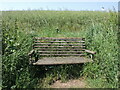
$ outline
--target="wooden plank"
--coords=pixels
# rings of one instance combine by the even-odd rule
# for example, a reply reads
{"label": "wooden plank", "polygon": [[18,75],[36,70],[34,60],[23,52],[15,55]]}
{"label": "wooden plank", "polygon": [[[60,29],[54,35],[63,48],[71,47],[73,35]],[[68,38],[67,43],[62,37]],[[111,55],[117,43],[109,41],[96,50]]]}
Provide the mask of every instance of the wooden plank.
{"label": "wooden plank", "polygon": [[45,57],[41,59],[34,63],[32,64],[35,65],[51,65],[64,64],[78,64],[82,63],[93,62],[93,60],[85,57],[75,57],[72,56],[68,57]]}
{"label": "wooden plank", "polygon": [[[60,52],[61,50],[68,51],[72,50],[73,51],[80,51],[78,50],[83,51],[86,49],[78,48],[80,49],[76,48],[47,48],[47,50],[54,51],[58,50],[57,51],[59,50]],[[46,52],[46,48],[33,48],[36,50],[41,50],[39,51],[43,50],[44,51],[45,50]]]}
{"label": "wooden plank", "polygon": [[38,54],[41,56],[84,56],[86,54]]}
{"label": "wooden plank", "polygon": [[36,37],[33,39],[48,39],[49,41],[49,39],[62,40],[85,40],[85,38],[80,38],[70,37],[72,38],[68,37],[59,38],[51,37]]}
{"label": "wooden plank", "polygon": [[32,55],[34,52],[34,50],[31,50],[28,54],[28,55]]}
{"label": "wooden plank", "polygon": [[81,43],[70,43],[72,44],[68,43],[34,43],[34,45],[81,45],[85,46],[85,44]]}
{"label": "wooden plank", "polygon": [[96,52],[88,50],[85,50],[85,52],[93,54],[96,54]]}
{"label": "wooden plank", "polygon": [[53,43],[84,43],[86,41],[34,41],[35,43],[39,42],[37,43],[41,42],[40,43],[44,42]]}
{"label": "wooden plank", "polygon": [[79,53],[77,52],[82,53],[85,51],[37,51],[37,52],[42,53],[47,53],[45,52],[51,53],[55,53],[56,52],[56,53],[60,52],[63,53],[61,52],[68,53]]}
{"label": "wooden plank", "polygon": [[45,47],[49,48],[47,47],[51,48],[54,47],[55,48],[59,47],[60,49],[61,47],[64,48],[62,47],[66,48],[77,47],[81,47],[82,48],[86,46],[33,46],[36,48],[41,48]]}

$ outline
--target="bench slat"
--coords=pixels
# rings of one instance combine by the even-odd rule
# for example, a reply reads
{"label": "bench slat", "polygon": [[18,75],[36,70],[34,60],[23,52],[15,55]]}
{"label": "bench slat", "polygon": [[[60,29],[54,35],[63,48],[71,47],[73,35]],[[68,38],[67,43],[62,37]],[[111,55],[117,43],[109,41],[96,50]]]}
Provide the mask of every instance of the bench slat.
{"label": "bench slat", "polygon": [[77,56],[73,57],[75,56],[72,56],[68,57],[46,57],[42,58],[36,62],[32,64],[35,65],[51,65],[64,64],[76,64],[89,62],[93,62],[93,60],[89,58],[81,57],[75,57]]}
{"label": "bench slat", "polygon": [[43,40],[48,39],[49,41],[49,39],[62,40],[85,40],[85,38],[67,38],[69,37],[63,38],[55,38],[51,37],[53,38],[49,37],[36,37],[33,39],[45,39]]}
{"label": "bench slat", "polygon": [[71,51],[69,50],[76,51],[84,51],[86,49],[81,48],[77,49],[79,48],[47,48],[48,49],[46,50],[46,48],[34,48],[36,50],[41,50],[39,51],[43,50],[41,51],[48,51],[48,50],[53,51],[57,50],[58,52],[58,50],[61,51],[61,50],[64,51]]}
{"label": "bench slat", "polygon": [[84,56],[86,54],[38,54],[41,56]]}
{"label": "bench slat", "polygon": [[79,53],[77,52],[82,53],[86,51],[36,51],[40,53],[41,52],[47,52],[51,53],[54,52],[58,53],[59,52],[69,53],[72,52],[70,53],[74,52]]}
{"label": "bench slat", "polygon": [[34,48],[46,47],[50,47],[51,48],[53,47],[58,48],[56,47],[62,48],[60,47],[64,48],[62,47],[66,48],[70,48],[77,47],[81,47],[82,48],[86,46],[34,46]]}
{"label": "bench slat", "polygon": [[84,46],[86,44],[78,43],[70,43],[72,44],[66,43],[34,43],[34,45],[83,45]]}
{"label": "bench slat", "polygon": [[77,43],[84,43],[86,41],[34,41],[35,43],[39,42],[37,43],[41,42],[40,43],[44,42],[53,43],[53,42],[56,43],[74,43],[72,42]]}

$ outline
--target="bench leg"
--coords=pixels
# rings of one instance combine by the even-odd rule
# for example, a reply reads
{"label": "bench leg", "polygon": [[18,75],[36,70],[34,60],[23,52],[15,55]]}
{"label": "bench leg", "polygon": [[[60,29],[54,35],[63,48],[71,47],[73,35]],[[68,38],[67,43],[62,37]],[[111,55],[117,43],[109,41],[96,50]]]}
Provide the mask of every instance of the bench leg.
{"label": "bench leg", "polygon": [[94,59],[94,54],[90,54],[90,57],[93,61]]}
{"label": "bench leg", "polygon": [[93,59],[93,55],[91,54],[90,53],[90,58]]}
{"label": "bench leg", "polygon": [[32,56],[29,56],[29,64],[31,64],[35,62],[35,60],[33,60]]}
{"label": "bench leg", "polygon": [[33,57],[29,56],[29,64],[32,64],[32,58]]}

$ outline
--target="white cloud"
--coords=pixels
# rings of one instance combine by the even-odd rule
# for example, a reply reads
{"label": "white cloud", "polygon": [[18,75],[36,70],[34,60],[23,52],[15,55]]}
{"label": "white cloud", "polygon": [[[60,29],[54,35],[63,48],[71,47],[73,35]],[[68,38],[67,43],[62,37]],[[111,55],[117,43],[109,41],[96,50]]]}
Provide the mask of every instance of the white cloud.
{"label": "white cloud", "polygon": [[0,0],[0,2],[119,2],[119,0]]}

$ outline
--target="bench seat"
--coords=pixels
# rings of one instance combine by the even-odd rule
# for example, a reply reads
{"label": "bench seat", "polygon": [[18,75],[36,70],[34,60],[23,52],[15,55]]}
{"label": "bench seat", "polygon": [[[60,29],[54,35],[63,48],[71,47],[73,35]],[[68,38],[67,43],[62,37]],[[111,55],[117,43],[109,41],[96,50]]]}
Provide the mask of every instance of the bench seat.
{"label": "bench seat", "polygon": [[81,57],[70,56],[68,57],[45,57],[38,60],[37,62],[33,63],[33,65],[50,65],[63,64],[76,64],[88,62],[92,62],[93,60],[91,58]]}

